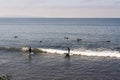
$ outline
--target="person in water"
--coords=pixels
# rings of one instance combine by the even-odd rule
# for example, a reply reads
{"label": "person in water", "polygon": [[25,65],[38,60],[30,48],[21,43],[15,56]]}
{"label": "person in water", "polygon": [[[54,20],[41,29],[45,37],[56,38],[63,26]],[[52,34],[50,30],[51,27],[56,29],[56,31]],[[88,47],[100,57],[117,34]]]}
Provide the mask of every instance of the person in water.
{"label": "person in water", "polygon": [[66,58],[70,58],[70,48],[68,46],[68,52],[65,57]]}
{"label": "person in water", "polygon": [[14,38],[19,38],[16,36],[14,36]]}
{"label": "person in water", "polygon": [[70,48],[68,46],[68,54],[70,54]]}
{"label": "person in water", "polygon": [[63,38],[68,40],[70,38],[66,36]]}
{"label": "person in water", "polygon": [[83,40],[78,38],[77,41],[78,42],[82,41]]}
{"label": "person in water", "polygon": [[29,49],[29,53],[33,52],[32,51],[30,46]]}
{"label": "person in water", "polygon": [[31,54],[32,50],[30,46],[29,48],[29,60],[31,60]]}
{"label": "person in water", "polygon": [[39,42],[42,43],[42,40]]}

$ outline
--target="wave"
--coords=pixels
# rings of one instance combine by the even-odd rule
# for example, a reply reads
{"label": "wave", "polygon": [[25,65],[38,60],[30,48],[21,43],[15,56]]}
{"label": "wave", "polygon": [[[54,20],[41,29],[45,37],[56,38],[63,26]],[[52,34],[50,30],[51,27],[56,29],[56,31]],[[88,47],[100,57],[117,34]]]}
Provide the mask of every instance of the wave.
{"label": "wave", "polygon": [[0,50],[11,51],[21,51],[21,48],[13,47],[0,47]]}
{"label": "wave", "polygon": [[[29,48],[30,47],[0,47],[0,50],[9,51],[14,51],[19,52],[17,51],[21,52],[19,51],[28,52]],[[36,48],[32,48],[32,51],[36,53],[41,52],[43,52],[41,50]]]}
{"label": "wave", "polygon": [[[106,57],[113,57],[120,58],[120,52],[119,51],[111,50],[102,50],[98,51],[88,50],[83,49],[85,50],[81,49],[75,49],[70,51],[70,55],[78,55],[87,56],[91,56]],[[69,51],[65,50],[52,49],[38,48],[32,48],[32,51],[35,53],[42,53],[40,52],[45,53],[58,54],[63,55],[67,53]],[[11,51],[24,51],[24,52],[28,51],[29,47],[23,47],[19,48],[13,47],[0,47],[0,50]]]}
{"label": "wave", "polygon": [[[120,58],[120,52],[118,51],[107,50],[103,51],[99,51],[85,50],[76,49],[71,51],[70,50],[70,55],[79,55],[88,56],[92,56],[105,57],[115,57]],[[49,49],[41,49],[41,48],[39,49],[48,53],[53,53],[60,54],[64,54],[68,52],[65,50]]]}

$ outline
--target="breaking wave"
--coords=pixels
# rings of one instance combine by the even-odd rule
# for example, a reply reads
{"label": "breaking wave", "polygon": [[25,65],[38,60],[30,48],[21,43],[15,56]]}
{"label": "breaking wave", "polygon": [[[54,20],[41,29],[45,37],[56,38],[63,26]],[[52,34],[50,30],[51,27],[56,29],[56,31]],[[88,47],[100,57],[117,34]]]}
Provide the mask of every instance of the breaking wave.
{"label": "breaking wave", "polygon": [[[18,47],[0,47],[0,50],[9,51],[20,51],[18,52],[22,51],[27,52],[29,49],[29,47],[20,47],[22,48]],[[32,48],[32,51],[37,53],[38,52],[43,52],[41,50],[36,48]]]}
{"label": "breaking wave", "polygon": [[[70,51],[70,55],[77,55],[90,56],[95,56],[108,57],[115,57],[120,58],[120,52],[118,51],[107,50],[103,51],[99,51],[85,50],[75,50],[77,49]],[[50,49],[41,49],[41,50],[46,52],[49,53],[63,54],[67,53],[68,52],[64,50]]]}
{"label": "breaking wave", "polygon": [[[70,55],[77,55],[90,56],[106,57],[113,57],[120,58],[120,52],[119,51],[111,50],[103,50],[97,51],[89,50],[75,49],[70,51]],[[32,48],[32,51],[35,53],[41,53],[39,52],[45,53],[58,54],[59,54],[63,55],[67,53],[67,50],[63,50],[53,49],[37,48]],[[11,51],[26,51],[24,52],[28,51],[29,47],[16,48],[14,47],[0,47],[0,50]]]}

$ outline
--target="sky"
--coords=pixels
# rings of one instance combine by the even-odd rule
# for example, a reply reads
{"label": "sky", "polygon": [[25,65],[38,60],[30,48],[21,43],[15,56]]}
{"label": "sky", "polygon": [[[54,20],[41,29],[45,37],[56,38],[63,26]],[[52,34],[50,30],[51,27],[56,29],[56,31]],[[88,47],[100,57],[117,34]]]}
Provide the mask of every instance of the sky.
{"label": "sky", "polygon": [[52,18],[50,17],[70,18],[120,18],[120,0],[0,0],[0,17],[48,17]]}

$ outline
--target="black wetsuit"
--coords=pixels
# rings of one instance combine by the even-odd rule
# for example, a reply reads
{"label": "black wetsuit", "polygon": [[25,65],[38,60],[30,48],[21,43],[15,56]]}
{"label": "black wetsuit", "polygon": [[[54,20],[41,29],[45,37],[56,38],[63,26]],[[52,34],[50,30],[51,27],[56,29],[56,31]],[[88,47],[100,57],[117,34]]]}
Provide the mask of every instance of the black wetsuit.
{"label": "black wetsuit", "polygon": [[70,48],[68,46],[68,55],[70,52]]}
{"label": "black wetsuit", "polygon": [[31,51],[31,46],[29,49],[29,53],[31,53],[32,49]]}

